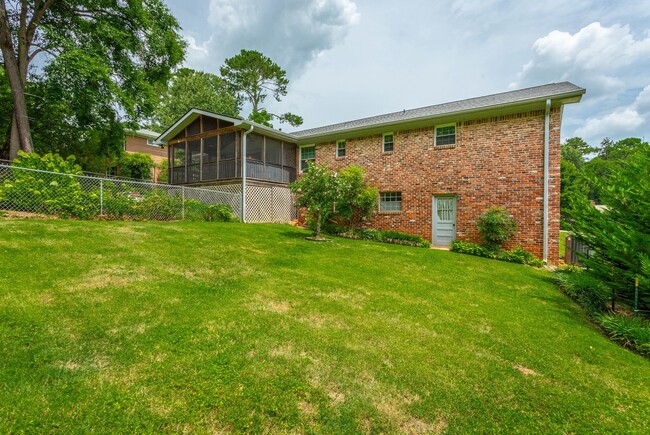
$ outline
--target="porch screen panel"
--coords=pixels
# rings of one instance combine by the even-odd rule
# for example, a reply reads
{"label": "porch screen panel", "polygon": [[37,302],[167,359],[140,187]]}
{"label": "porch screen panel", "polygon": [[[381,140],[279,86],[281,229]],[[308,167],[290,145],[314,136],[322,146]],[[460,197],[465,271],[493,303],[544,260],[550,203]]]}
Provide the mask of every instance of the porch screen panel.
{"label": "porch screen panel", "polygon": [[278,140],[266,137],[265,156],[266,170],[265,179],[270,181],[281,182],[283,178],[282,167],[282,142]]}
{"label": "porch screen panel", "polygon": [[235,137],[235,133],[230,133],[226,134],[219,135],[220,146],[219,155],[219,179],[233,178],[236,177],[236,169],[235,152],[236,146]]}
{"label": "porch screen panel", "polygon": [[217,137],[215,136],[203,138],[203,169],[202,180],[211,180],[217,178]]}
{"label": "porch screen panel", "polygon": [[283,173],[282,182],[289,183],[295,181],[296,175],[296,169],[297,147],[295,144],[285,142],[283,145],[283,153],[282,157],[283,163]]}
{"label": "porch screen panel", "polygon": [[186,142],[182,142],[172,145],[172,151],[171,149],[172,161],[171,160],[172,168],[172,183],[181,183],[185,182],[185,174],[186,152]]}
{"label": "porch screen panel", "polygon": [[200,179],[201,140],[196,140],[188,142],[188,155],[187,162],[188,166],[187,175],[187,181],[199,181]]}
{"label": "porch screen panel", "polygon": [[265,171],[263,159],[264,159],[264,137],[253,133],[248,135],[247,138],[246,162],[247,174],[250,178],[263,179]]}

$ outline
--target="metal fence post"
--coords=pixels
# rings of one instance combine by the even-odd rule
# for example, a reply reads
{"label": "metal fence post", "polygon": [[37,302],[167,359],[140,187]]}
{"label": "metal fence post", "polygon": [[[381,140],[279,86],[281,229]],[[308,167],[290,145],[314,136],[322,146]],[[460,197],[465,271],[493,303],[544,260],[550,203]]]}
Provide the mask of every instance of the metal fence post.
{"label": "metal fence post", "polygon": [[103,180],[100,179],[100,215],[103,215]]}
{"label": "metal fence post", "polygon": [[183,186],[181,187],[182,191],[182,220],[185,220],[185,186]]}

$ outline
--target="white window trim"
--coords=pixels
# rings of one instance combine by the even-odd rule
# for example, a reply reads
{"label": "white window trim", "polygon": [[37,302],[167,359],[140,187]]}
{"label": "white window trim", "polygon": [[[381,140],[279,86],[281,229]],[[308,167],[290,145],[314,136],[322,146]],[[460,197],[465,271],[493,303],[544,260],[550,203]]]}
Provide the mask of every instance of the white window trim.
{"label": "white window trim", "polygon": [[[448,123],[444,124],[436,125],[434,129],[434,146],[438,146],[437,143],[437,129],[452,126],[456,127],[456,123]],[[455,137],[454,144],[450,144],[440,145],[443,146],[455,146],[457,143],[457,130],[455,127],[454,134]]]}
{"label": "white window trim", "polygon": [[158,146],[155,143],[155,139],[148,138],[146,139],[147,145],[152,146]]}
{"label": "white window trim", "polygon": [[[336,145],[335,154],[336,158],[345,158],[347,155],[347,143],[345,139],[341,139],[336,141]],[[341,143],[345,144],[344,145],[343,149],[345,150],[345,155],[341,156],[339,154],[339,144]]]}
{"label": "white window trim", "polygon": [[[303,148],[314,147],[314,155],[316,146],[315,144],[305,144],[307,145],[302,145],[298,147],[298,169],[299,173],[303,173],[302,164],[302,150]],[[315,158],[311,161],[315,161]]]}
{"label": "white window trim", "polygon": [[[395,141],[395,136],[393,132],[387,132],[382,134],[382,153],[391,153],[394,151]],[[387,135],[391,135],[393,138],[392,144],[393,148],[392,150],[388,151],[385,150],[385,138]]]}

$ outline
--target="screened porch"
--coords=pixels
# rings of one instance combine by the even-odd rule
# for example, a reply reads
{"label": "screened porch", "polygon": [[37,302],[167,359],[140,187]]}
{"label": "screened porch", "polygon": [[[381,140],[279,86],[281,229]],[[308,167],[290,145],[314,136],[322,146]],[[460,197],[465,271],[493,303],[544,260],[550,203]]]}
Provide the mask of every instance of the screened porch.
{"label": "screened porch", "polygon": [[[170,180],[170,184],[180,184],[206,182],[241,178],[241,147],[242,131],[226,120],[201,115],[168,143]],[[286,184],[296,180],[296,144],[283,141],[253,132],[247,136],[246,165],[246,174],[247,178],[263,181]]]}

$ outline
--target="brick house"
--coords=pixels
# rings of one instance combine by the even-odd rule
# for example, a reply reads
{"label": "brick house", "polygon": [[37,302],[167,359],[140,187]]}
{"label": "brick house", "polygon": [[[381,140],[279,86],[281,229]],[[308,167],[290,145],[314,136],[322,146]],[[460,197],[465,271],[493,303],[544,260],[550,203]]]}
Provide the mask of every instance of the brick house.
{"label": "brick house", "polygon": [[[126,131],[125,136],[124,151],[128,153],[140,153],[150,155],[155,164],[158,165],[167,160],[167,150],[160,144],[154,142],[159,135],[159,133],[150,130],[142,129],[132,131]],[[152,168],[152,180],[157,182],[161,171],[159,168]]]}
{"label": "brick house", "polygon": [[[169,144],[170,182],[174,184],[216,184],[237,186],[242,195],[241,217],[248,218],[249,186],[286,186],[309,161],[326,164],[335,169],[355,164],[365,168],[368,181],[379,189],[379,210],[370,225],[380,229],[391,229],[422,236],[436,245],[449,245],[453,239],[477,240],[476,220],[490,206],[502,206],[509,210],[518,224],[518,229],[509,246],[519,245],[551,263],[557,263],[559,246],[560,162],[560,131],[563,105],[579,102],[586,90],[568,82],[563,82],[409,110],[290,133],[286,133],[241,119],[231,118],[194,109],[190,111],[159,137],[158,142]],[[246,165],[242,165],[241,154],[246,154]]]}

